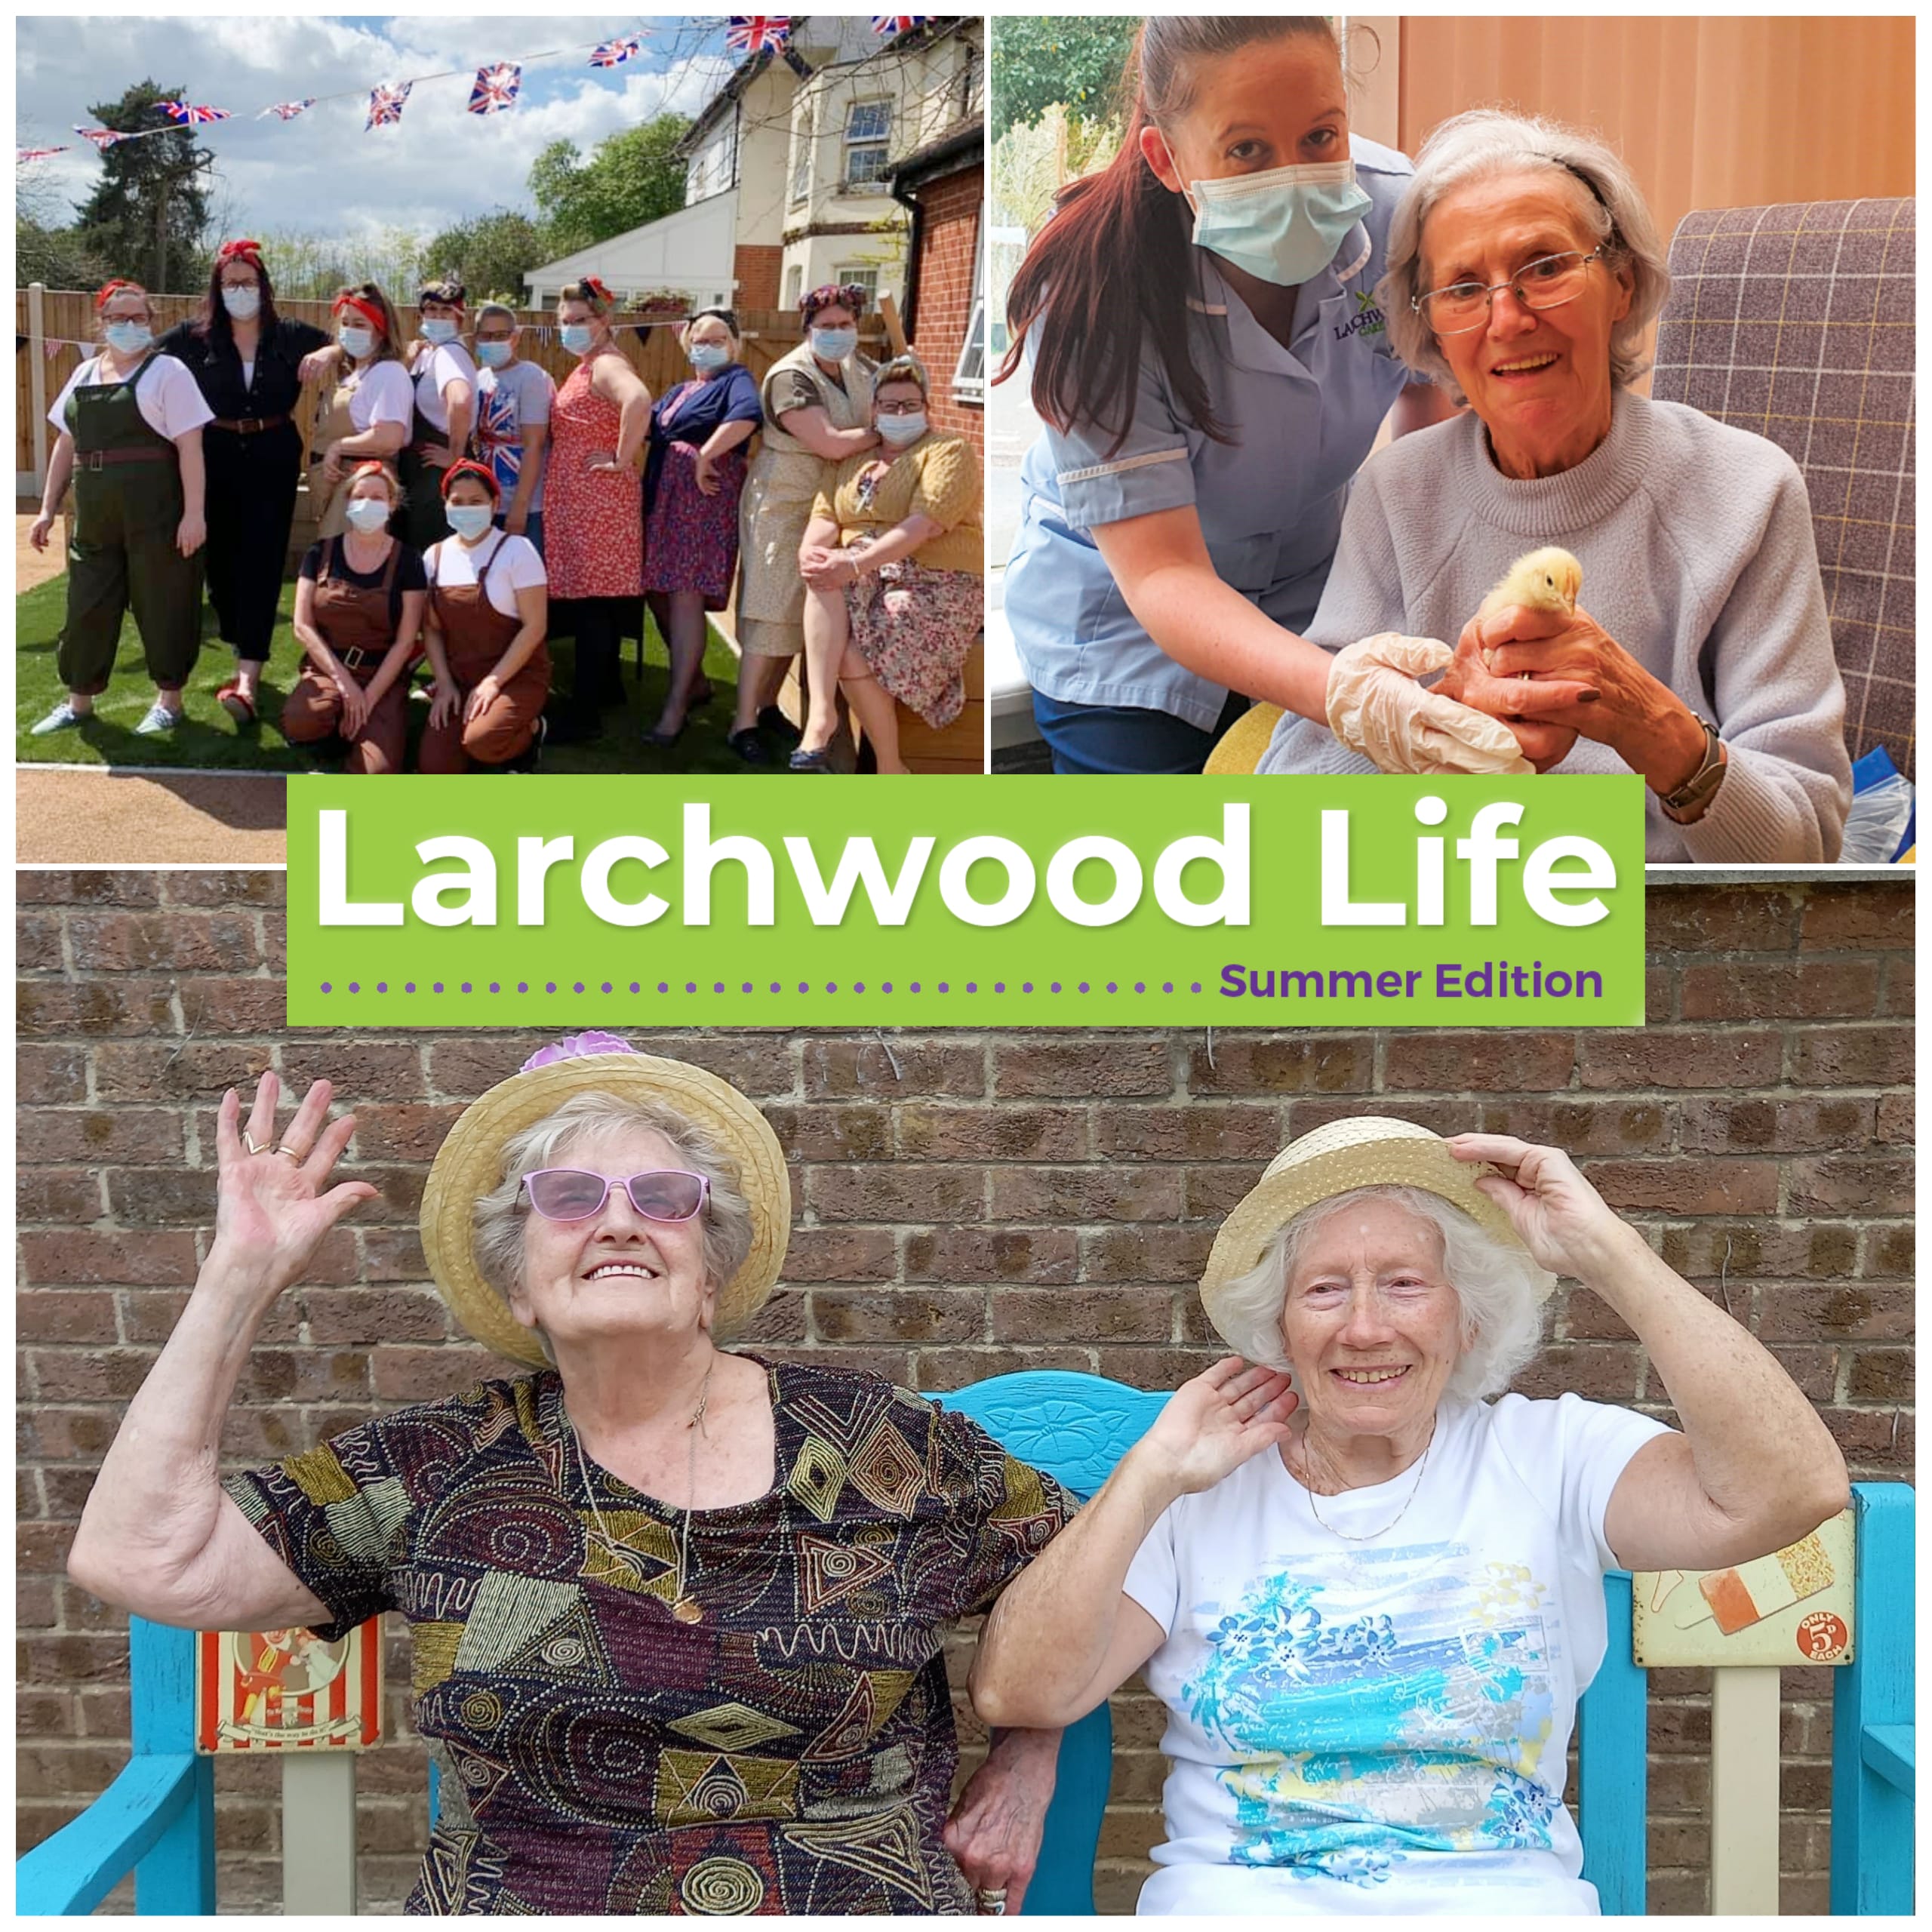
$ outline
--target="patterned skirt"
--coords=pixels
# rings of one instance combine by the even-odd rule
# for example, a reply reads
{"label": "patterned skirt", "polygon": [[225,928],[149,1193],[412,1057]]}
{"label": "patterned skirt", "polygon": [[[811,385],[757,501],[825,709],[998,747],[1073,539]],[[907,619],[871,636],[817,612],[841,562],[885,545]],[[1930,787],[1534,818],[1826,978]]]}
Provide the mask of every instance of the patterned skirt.
{"label": "patterned skirt", "polygon": [[715,467],[719,488],[707,497],[697,484],[697,450],[690,444],[672,442],[667,447],[645,533],[644,588],[647,592],[699,592],[709,611],[724,609],[737,567],[739,543],[739,504],[747,465],[742,446],[729,452]]}
{"label": "patterned skirt", "polygon": [[943,729],[957,718],[964,703],[963,666],[986,621],[983,580],[977,573],[929,569],[910,558],[888,564],[846,588],[852,644],[866,660],[882,688],[935,730]]}

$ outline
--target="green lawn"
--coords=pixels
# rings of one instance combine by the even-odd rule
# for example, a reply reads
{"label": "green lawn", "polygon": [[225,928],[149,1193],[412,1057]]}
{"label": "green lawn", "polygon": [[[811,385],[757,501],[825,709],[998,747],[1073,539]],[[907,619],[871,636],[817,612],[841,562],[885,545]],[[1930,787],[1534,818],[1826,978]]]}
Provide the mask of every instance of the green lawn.
{"label": "green lawn", "polygon": [[[55,672],[55,648],[65,609],[64,575],[20,595],[17,600],[17,735],[20,762],[289,771],[314,769],[328,762],[288,743],[275,722],[300,658],[291,626],[294,586],[286,585],[263,694],[261,721],[238,728],[214,700],[217,690],[232,675],[232,655],[215,634],[212,611],[204,611],[204,649],[186,693],[186,721],[172,734],[146,738],[133,731],[152,700],[132,617],[124,623],[116,673],[109,690],[95,700],[95,723],[41,738],[27,734],[64,694]],[[735,695],[737,657],[715,629],[712,629],[704,666],[717,694],[694,715],[678,744],[666,751],[646,746],[641,740],[660,711],[668,678],[666,648],[651,626],[640,688],[635,642],[626,645],[626,706],[606,712],[605,735],[593,743],[546,749],[541,768],[548,774],[784,771],[784,764],[748,768],[726,743]],[[571,641],[552,641],[555,685],[568,691],[574,669]],[[426,694],[412,703],[413,731],[426,715]]]}

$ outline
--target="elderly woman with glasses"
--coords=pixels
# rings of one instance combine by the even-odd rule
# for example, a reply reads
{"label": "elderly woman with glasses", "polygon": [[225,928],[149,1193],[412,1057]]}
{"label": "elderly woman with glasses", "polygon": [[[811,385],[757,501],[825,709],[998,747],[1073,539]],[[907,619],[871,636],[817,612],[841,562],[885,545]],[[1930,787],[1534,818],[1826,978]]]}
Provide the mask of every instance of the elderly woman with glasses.
{"label": "elderly woman with glasses", "polygon": [[416,1725],[441,1767],[440,1813],[408,1909],[430,1913],[930,1915],[1017,1906],[1036,1853],[1058,1741],[1053,1733],[1004,1734],[948,1817],[957,1748],[943,1647],[952,1620],[985,1607],[1057,1531],[1071,1506],[1052,1480],[1013,1460],[975,1425],[871,1374],[768,1360],[742,1346],[780,1271],[792,1216],[784,1150],[756,1108],[716,1076],[592,1032],[543,1050],[466,1109],[439,1150],[423,1200],[427,1263],[459,1322],[516,1367],[454,1396],[398,1410],[281,1462],[219,1481],[223,1414],[261,1327],[335,1225],[377,1189],[336,1173],[355,1128],[318,1081],[277,1134],[278,1081],[265,1075],[249,1111],[230,1090],[214,1124],[220,1181],[208,1256],[175,1331],[132,1404],[84,1512],[69,1568],[83,1588],[157,1622],[215,1629],[312,1628],[331,1638],[386,1610],[408,1624]]}
{"label": "elderly woman with glasses", "polygon": [[[1240,1915],[1594,1914],[1598,1903],[1562,1795],[1577,1701],[1606,1654],[1606,1570],[1713,1570],[1792,1545],[1846,1506],[1846,1469],[1831,1433],[1772,1355],[1721,1308],[1674,1273],[1558,1149],[1481,1133],[1444,1139],[1403,1119],[1365,1117],[1327,1123],[1290,1143],[1220,1229],[1199,1289],[1205,1315],[1238,1354],[1182,1387],[1090,1504],[995,1605],[972,1669],[974,1706],[995,1724],[1068,1724],[1139,1671],[1168,1709],[1166,1827],[1140,1912]],[[1634,1333],[1677,1428],[1611,1404],[1505,1392],[1536,1354],[1557,1275],[1569,1276]]]}
{"label": "elderly woman with glasses", "polygon": [[[1438,692],[1503,721],[1537,769],[1641,774],[1647,786],[1647,855],[1653,863],[1811,862],[1836,858],[1851,790],[1844,707],[1804,480],[1789,455],[1766,439],[1635,391],[1642,341],[1669,288],[1662,248],[1629,171],[1601,143],[1547,122],[1482,110],[1446,122],[1426,142],[1396,214],[1380,300],[1400,354],[1470,406],[1460,418],[1395,444],[1364,467],[1349,503],[1334,571],[1308,636],[1341,655],[1329,688],[1329,732],[1304,718],[1283,717],[1259,768],[1293,772],[1428,769],[1430,754],[1403,735],[1420,673],[1448,666]],[[1515,580],[1524,554],[1557,546],[1567,554],[1534,586]]]}

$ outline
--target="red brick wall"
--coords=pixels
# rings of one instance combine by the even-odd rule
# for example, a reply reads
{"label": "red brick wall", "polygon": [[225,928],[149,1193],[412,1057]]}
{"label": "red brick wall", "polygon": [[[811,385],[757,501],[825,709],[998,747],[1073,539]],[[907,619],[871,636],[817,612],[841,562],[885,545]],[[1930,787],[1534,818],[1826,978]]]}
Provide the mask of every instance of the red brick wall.
{"label": "red brick wall", "polygon": [[[1475,1124],[1561,1143],[1680,1269],[1752,1325],[1819,1404],[1857,1475],[1909,1479],[1912,1466],[1912,903],[1911,881],[1652,888],[1648,1029],[1594,1032],[707,1032],[649,1038],[736,1081],[764,1106],[793,1158],[798,1225],[757,1342],[783,1356],[861,1364],[934,1389],[1023,1366],[1067,1366],[1168,1387],[1214,1355],[1192,1288],[1220,1219],[1287,1136],[1366,1105],[1444,1128]],[[177,1315],[208,1235],[211,1109],[222,1088],[272,1066],[291,1082],[329,1074],[358,1112],[358,1160],[382,1198],[331,1240],[266,1328],[230,1417],[224,1447],[242,1461],[289,1454],[385,1407],[452,1391],[487,1366],[426,1285],[414,1220],[426,1164],[461,1106],[528,1052],[527,1035],[290,1032],[284,1029],[279,875],[24,872],[18,875],[19,1808],[23,1849],[77,1811],[125,1761],[125,1626],[60,1574],[72,1526],[120,1413]],[[1708,1680],[1685,1671],[1654,1675],[1651,1774],[1653,1909],[1701,1910],[1708,1859]],[[1787,1912],[1822,1912],[1828,1848],[1830,1672],[1785,1673],[1783,1867]],[[395,1694],[391,1742],[361,1760],[365,1908],[392,1909],[408,1888],[426,1829],[423,1764]],[[1117,1761],[1099,1881],[1104,1906],[1129,1910],[1158,1826],[1160,1712],[1136,1686],[1115,1699]],[[1643,1352],[1599,1303],[1559,1294],[1552,1341],[1521,1386],[1666,1407]],[[272,1907],[279,1892],[275,1767],[226,1758],[217,1772],[224,1904]],[[402,1643],[392,1639],[390,1682],[408,1681]]]}
{"label": "red brick wall", "polygon": [[780,306],[781,248],[774,245],[739,245],[735,249],[734,269],[737,284],[731,297],[731,306],[740,310],[776,309]]}
{"label": "red brick wall", "polygon": [[983,457],[984,451],[984,408],[961,403],[953,395],[952,380],[971,312],[975,254],[983,205],[983,169],[977,166],[934,181],[918,192],[923,213],[914,346],[932,378],[931,417],[934,427],[946,433],[965,435]]}

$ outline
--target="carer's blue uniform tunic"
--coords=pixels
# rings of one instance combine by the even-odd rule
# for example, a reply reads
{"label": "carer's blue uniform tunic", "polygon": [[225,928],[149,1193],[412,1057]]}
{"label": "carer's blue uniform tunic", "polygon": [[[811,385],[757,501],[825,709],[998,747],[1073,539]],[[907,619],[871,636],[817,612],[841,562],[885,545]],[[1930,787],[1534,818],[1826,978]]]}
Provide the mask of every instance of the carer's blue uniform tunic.
{"label": "carer's blue uniform tunic", "polygon": [[1284,349],[1255,319],[1205,249],[1194,250],[1198,282],[1190,302],[1192,357],[1206,380],[1215,418],[1239,441],[1217,443],[1180,414],[1157,357],[1144,349],[1133,420],[1121,448],[1108,454],[1113,432],[1081,423],[1067,435],[1048,427],[1023,463],[1023,514],[1007,572],[1003,604],[1022,664],[1035,690],[1064,702],[1163,711],[1204,731],[1216,728],[1229,694],[1166,655],[1134,618],[1090,534],[1095,526],[1192,504],[1217,574],[1283,626],[1298,631],[1314,617],[1338,540],[1349,485],[1395,401],[1414,377],[1395,357],[1372,291],[1384,271],[1389,220],[1412,168],[1399,152],[1351,137],[1358,181],[1374,205],[1346,238],[1331,265],[1303,287],[1291,346]]}

